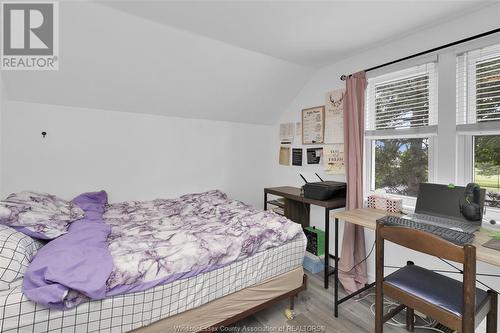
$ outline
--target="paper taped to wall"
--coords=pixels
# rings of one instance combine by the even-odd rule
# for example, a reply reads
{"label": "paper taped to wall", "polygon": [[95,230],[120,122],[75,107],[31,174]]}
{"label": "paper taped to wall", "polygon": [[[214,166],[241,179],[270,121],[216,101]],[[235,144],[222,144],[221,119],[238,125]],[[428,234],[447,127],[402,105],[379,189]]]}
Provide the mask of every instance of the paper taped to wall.
{"label": "paper taped to wall", "polygon": [[289,166],[290,164],[290,147],[280,147],[279,158],[279,164]]}
{"label": "paper taped to wall", "polygon": [[344,144],[336,144],[334,145],[324,146],[324,169],[326,174],[345,174],[344,153]]}
{"label": "paper taped to wall", "polygon": [[345,89],[340,89],[338,90],[332,91],[326,94],[325,109],[325,128],[324,143],[344,143],[343,120],[343,100],[345,93]]}
{"label": "paper taped to wall", "polygon": [[281,124],[280,125],[280,140],[281,144],[290,144],[293,142],[295,129],[295,124],[293,123],[283,123]]}
{"label": "paper taped to wall", "polygon": [[292,165],[295,166],[302,166],[302,158],[303,152],[302,148],[293,148],[292,151]]}
{"label": "paper taped to wall", "polygon": [[295,133],[294,142],[297,144],[303,142],[301,141],[302,133],[302,123],[300,122],[296,122],[295,129]]}
{"label": "paper taped to wall", "polygon": [[307,163],[310,164],[319,164],[322,156],[323,149],[322,147],[319,147],[315,148],[307,148]]}

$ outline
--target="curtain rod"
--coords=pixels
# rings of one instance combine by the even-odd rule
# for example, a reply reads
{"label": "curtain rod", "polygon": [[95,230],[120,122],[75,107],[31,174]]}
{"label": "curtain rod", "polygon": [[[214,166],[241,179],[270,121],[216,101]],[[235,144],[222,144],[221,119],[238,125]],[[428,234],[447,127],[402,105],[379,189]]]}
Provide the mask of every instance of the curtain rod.
{"label": "curtain rod", "polygon": [[[476,39],[500,32],[500,28],[499,28],[469,37],[453,42],[443,45],[424,51],[408,56],[379,65],[363,70],[367,72],[384,67],[397,63],[413,58],[429,53],[460,44]],[[347,78],[353,74],[347,75],[343,74],[340,78],[344,82]]]}

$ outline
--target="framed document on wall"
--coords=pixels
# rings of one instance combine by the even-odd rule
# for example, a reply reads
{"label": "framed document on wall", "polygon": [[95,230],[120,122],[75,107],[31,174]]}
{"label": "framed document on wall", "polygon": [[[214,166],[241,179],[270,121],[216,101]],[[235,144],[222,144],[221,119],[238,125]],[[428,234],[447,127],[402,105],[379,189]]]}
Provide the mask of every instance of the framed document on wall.
{"label": "framed document on wall", "polygon": [[324,143],[324,136],[325,114],[325,106],[318,106],[313,108],[303,109],[302,112],[302,144],[317,144]]}

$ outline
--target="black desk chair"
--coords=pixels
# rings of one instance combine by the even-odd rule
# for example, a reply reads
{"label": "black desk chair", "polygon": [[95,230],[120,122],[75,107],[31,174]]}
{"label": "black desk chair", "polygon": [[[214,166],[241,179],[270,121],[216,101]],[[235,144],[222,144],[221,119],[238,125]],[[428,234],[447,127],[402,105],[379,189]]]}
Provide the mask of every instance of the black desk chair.
{"label": "black desk chair", "polygon": [[[461,247],[446,241],[431,234],[410,228],[386,226],[378,223],[376,233],[376,333],[383,333],[383,323],[405,308],[407,309],[407,331],[413,331],[414,325],[414,309],[459,332],[466,333],[473,332],[479,323],[487,316],[487,333],[497,333],[497,294],[493,291],[486,291],[476,288],[476,250],[474,246],[468,245]],[[463,283],[445,276],[415,265],[408,265],[400,269],[384,278],[384,240],[427,254],[463,264]],[[387,296],[402,304],[384,316],[384,295]]]}

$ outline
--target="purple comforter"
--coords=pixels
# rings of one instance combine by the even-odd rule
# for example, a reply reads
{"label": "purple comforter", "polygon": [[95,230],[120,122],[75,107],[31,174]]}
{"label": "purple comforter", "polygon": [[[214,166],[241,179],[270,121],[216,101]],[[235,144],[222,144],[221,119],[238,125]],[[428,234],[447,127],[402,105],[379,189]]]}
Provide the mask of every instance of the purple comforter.
{"label": "purple comforter", "polygon": [[264,212],[235,200],[228,199],[225,194],[217,191],[186,195],[176,199],[165,199],[142,202],[136,201],[107,205],[107,194],[103,191],[80,195],[72,201],[85,210],[85,217],[71,224],[68,233],[50,242],[40,250],[26,272],[23,284],[23,291],[30,300],[55,308],[64,309],[71,308],[88,299],[98,299],[113,295],[144,290],[162,284],[189,277],[225,266],[269,248],[279,246],[301,234],[301,226],[271,212]]}

